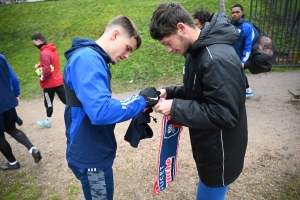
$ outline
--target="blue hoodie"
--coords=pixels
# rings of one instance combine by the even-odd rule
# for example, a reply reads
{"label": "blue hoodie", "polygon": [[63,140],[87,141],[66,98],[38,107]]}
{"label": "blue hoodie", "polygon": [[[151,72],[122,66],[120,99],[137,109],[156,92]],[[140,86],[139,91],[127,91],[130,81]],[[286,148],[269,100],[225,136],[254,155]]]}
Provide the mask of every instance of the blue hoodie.
{"label": "blue hoodie", "polygon": [[72,47],[65,52],[65,56],[67,60],[64,71],[64,84],[71,90],[75,92],[76,96],[81,103],[83,107],[75,107],[71,106],[67,103],[64,116],[65,120],[67,143],[67,150],[66,155],[69,166],[82,171],[92,168],[102,170],[112,166],[115,157],[117,145],[114,133],[114,128],[116,123],[125,121],[131,119],[143,110],[146,105],[145,99],[141,96],[135,95],[123,100],[119,100],[112,98],[110,84],[111,72],[108,64],[113,62],[106,52],[96,43],[90,39],[79,39],[77,38],[73,40]]}
{"label": "blue hoodie", "polygon": [[243,18],[237,23],[233,23],[232,19],[230,22],[230,23],[234,25],[238,30],[240,34],[239,38],[237,42],[233,47],[237,53],[240,58],[241,62],[245,64],[249,58],[251,54],[252,44],[258,39],[259,35],[255,28],[249,23],[247,23]]}
{"label": "blue hoodie", "polygon": [[0,54],[0,88],[1,86],[0,95],[0,113],[2,113],[17,106],[17,102],[16,97],[20,96],[20,91],[19,82],[15,74],[6,59],[4,55]]}

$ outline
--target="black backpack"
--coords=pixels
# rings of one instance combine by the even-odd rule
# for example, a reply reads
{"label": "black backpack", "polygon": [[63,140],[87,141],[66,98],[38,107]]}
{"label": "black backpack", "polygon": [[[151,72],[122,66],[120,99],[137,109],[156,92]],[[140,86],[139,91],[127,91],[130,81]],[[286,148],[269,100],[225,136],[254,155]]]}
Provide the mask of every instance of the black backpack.
{"label": "black backpack", "polygon": [[253,24],[252,23],[253,28],[255,28],[259,34],[259,38],[254,42],[252,46],[251,55],[246,63],[244,67],[248,69],[252,74],[256,74],[271,71],[272,65],[275,58],[275,54],[276,48],[274,44],[272,39],[265,34],[261,29]]}

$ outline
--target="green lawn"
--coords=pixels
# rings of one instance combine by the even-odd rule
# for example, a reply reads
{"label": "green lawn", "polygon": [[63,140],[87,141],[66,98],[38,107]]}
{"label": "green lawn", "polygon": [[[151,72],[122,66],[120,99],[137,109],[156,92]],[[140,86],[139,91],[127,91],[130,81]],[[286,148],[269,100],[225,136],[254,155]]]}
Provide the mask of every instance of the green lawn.
{"label": "green lawn", "polygon": [[[181,84],[182,76],[182,68],[184,60],[182,56],[167,53],[166,49],[156,41],[149,36],[149,24],[154,10],[161,1],[157,0],[146,1],[134,0],[90,0],[86,1],[80,0],[61,0],[59,1],[48,1],[32,3],[13,4],[0,7],[0,53],[5,55],[19,78],[21,86],[21,99],[31,99],[41,95],[41,91],[38,82],[38,78],[34,71],[33,67],[39,60],[39,50],[35,48],[31,40],[31,36],[34,32],[39,31],[45,34],[49,43],[54,43],[57,47],[60,56],[61,70],[62,72],[66,61],[64,53],[71,45],[72,39],[77,37],[82,38],[90,38],[94,40],[99,38],[109,20],[118,15],[125,15],[131,18],[135,22],[141,33],[143,40],[142,47],[131,55],[129,60],[123,61],[112,67],[112,86],[113,92],[118,92],[129,91],[135,89],[141,89],[148,86],[160,86],[163,84]],[[246,0],[237,1],[233,0],[226,0],[226,6],[227,10],[226,14],[230,17],[230,10],[232,6],[237,3],[241,3],[244,7],[245,13],[249,12],[250,2]],[[200,7],[199,1],[193,0],[181,0],[182,5],[192,14],[193,10]],[[212,12],[217,12],[218,8],[217,1],[210,1],[206,0],[201,2],[202,6]]]}
{"label": "green lawn", "polygon": [[[80,0],[62,0],[58,1],[50,1],[31,3],[13,4],[0,7],[0,53],[5,55],[19,78],[21,86],[21,98],[30,99],[40,95],[41,93],[38,82],[38,78],[34,71],[33,65],[39,61],[39,50],[35,48],[31,40],[31,36],[34,32],[39,31],[45,34],[49,43],[54,43],[57,47],[60,56],[61,68],[62,72],[66,60],[63,53],[71,46],[72,39],[76,37],[83,38],[90,38],[94,40],[99,38],[109,20],[118,15],[125,15],[131,18],[135,22],[141,33],[143,40],[141,48],[132,54],[129,60],[123,61],[112,67],[112,88],[114,92],[128,91],[134,89],[141,89],[147,86],[157,86],[164,83],[180,83],[182,75],[182,66],[185,59],[181,56],[167,53],[165,48],[149,36],[149,24],[154,10],[161,1],[157,0],[146,1],[134,0],[90,0],[86,1]],[[191,14],[195,8],[200,6],[199,1],[191,0],[184,0],[180,1]],[[204,8],[208,9],[212,12],[218,12],[217,2],[209,1],[203,1],[202,4]],[[231,0],[226,2],[229,5],[228,8],[236,2]]]}

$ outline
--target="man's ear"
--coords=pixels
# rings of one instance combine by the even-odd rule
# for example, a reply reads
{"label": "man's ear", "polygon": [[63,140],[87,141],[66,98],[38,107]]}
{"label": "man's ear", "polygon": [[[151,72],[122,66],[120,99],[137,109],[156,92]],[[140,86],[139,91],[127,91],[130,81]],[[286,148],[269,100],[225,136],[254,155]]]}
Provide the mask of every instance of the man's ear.
{"label": "man's ear", "polygon": [[180,22],[177,24],[178,31],[182,32],[184,35],[186,32],[186,25]]}
{"label": "man's ear", "polygon": [[114,40],[115,40],[118,35],[120,35],[120,34],[119,30],[114,30],[111,36],[111,39]]}

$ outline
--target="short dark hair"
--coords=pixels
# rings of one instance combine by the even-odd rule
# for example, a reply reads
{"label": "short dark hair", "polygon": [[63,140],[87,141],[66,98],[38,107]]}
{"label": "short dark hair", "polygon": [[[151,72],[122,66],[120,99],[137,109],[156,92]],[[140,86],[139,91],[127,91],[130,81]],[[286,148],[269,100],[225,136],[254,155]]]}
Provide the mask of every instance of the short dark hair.
{"label": "short dark hair", "polygon": [[168,3],[161,3],[155,10],[151,19],[150,28],[150,34],[152,38],[156,40],[160,40],[164,37],[176,33],[178,28],[177,29],[177,24],[181,22],[191,27],[196,29],[197,27],[195,26],[193,21],[190,15],[184,8],[180,3],[170,2]]}
{"label": "short dark hair", "polygon": [[118,26],[122,27],[123,30],[124,28],[125,33],[129,38],[134,37],[137,43],[136,49],[137,49],[141,46],[142,40],[139,31],[133,21],[128,18],[128,17],[120,15],[112,19],[108,24],[106,28],[107,29],[114,26]]}
{"label": "short dark hair", "polygon": [[[237,7],[238,7],[242,10],[240,11],[244,11],[243,8],[244,7],[240,4],[234,4],[236,5],[232,6],[231,11],[232,9],[232,8]],[[245,18],[245,15],[243,13],[242,18]]]}
{"label": "short dark hair", "polygon": [[46,41],[47,43],[46,38],[41,32],[37,32],[33,34],[31,38],[31,40],[41,40],[44,44]]}
{"label": "short dark hair", "polygon": [[201,23],[202,24],[203,24],[208,20],[211,15],[209,11],[204,9],[203,9],[202,5],[199,9],[200,10],[194,10],[193,17],[194,19],[198,19]]}

